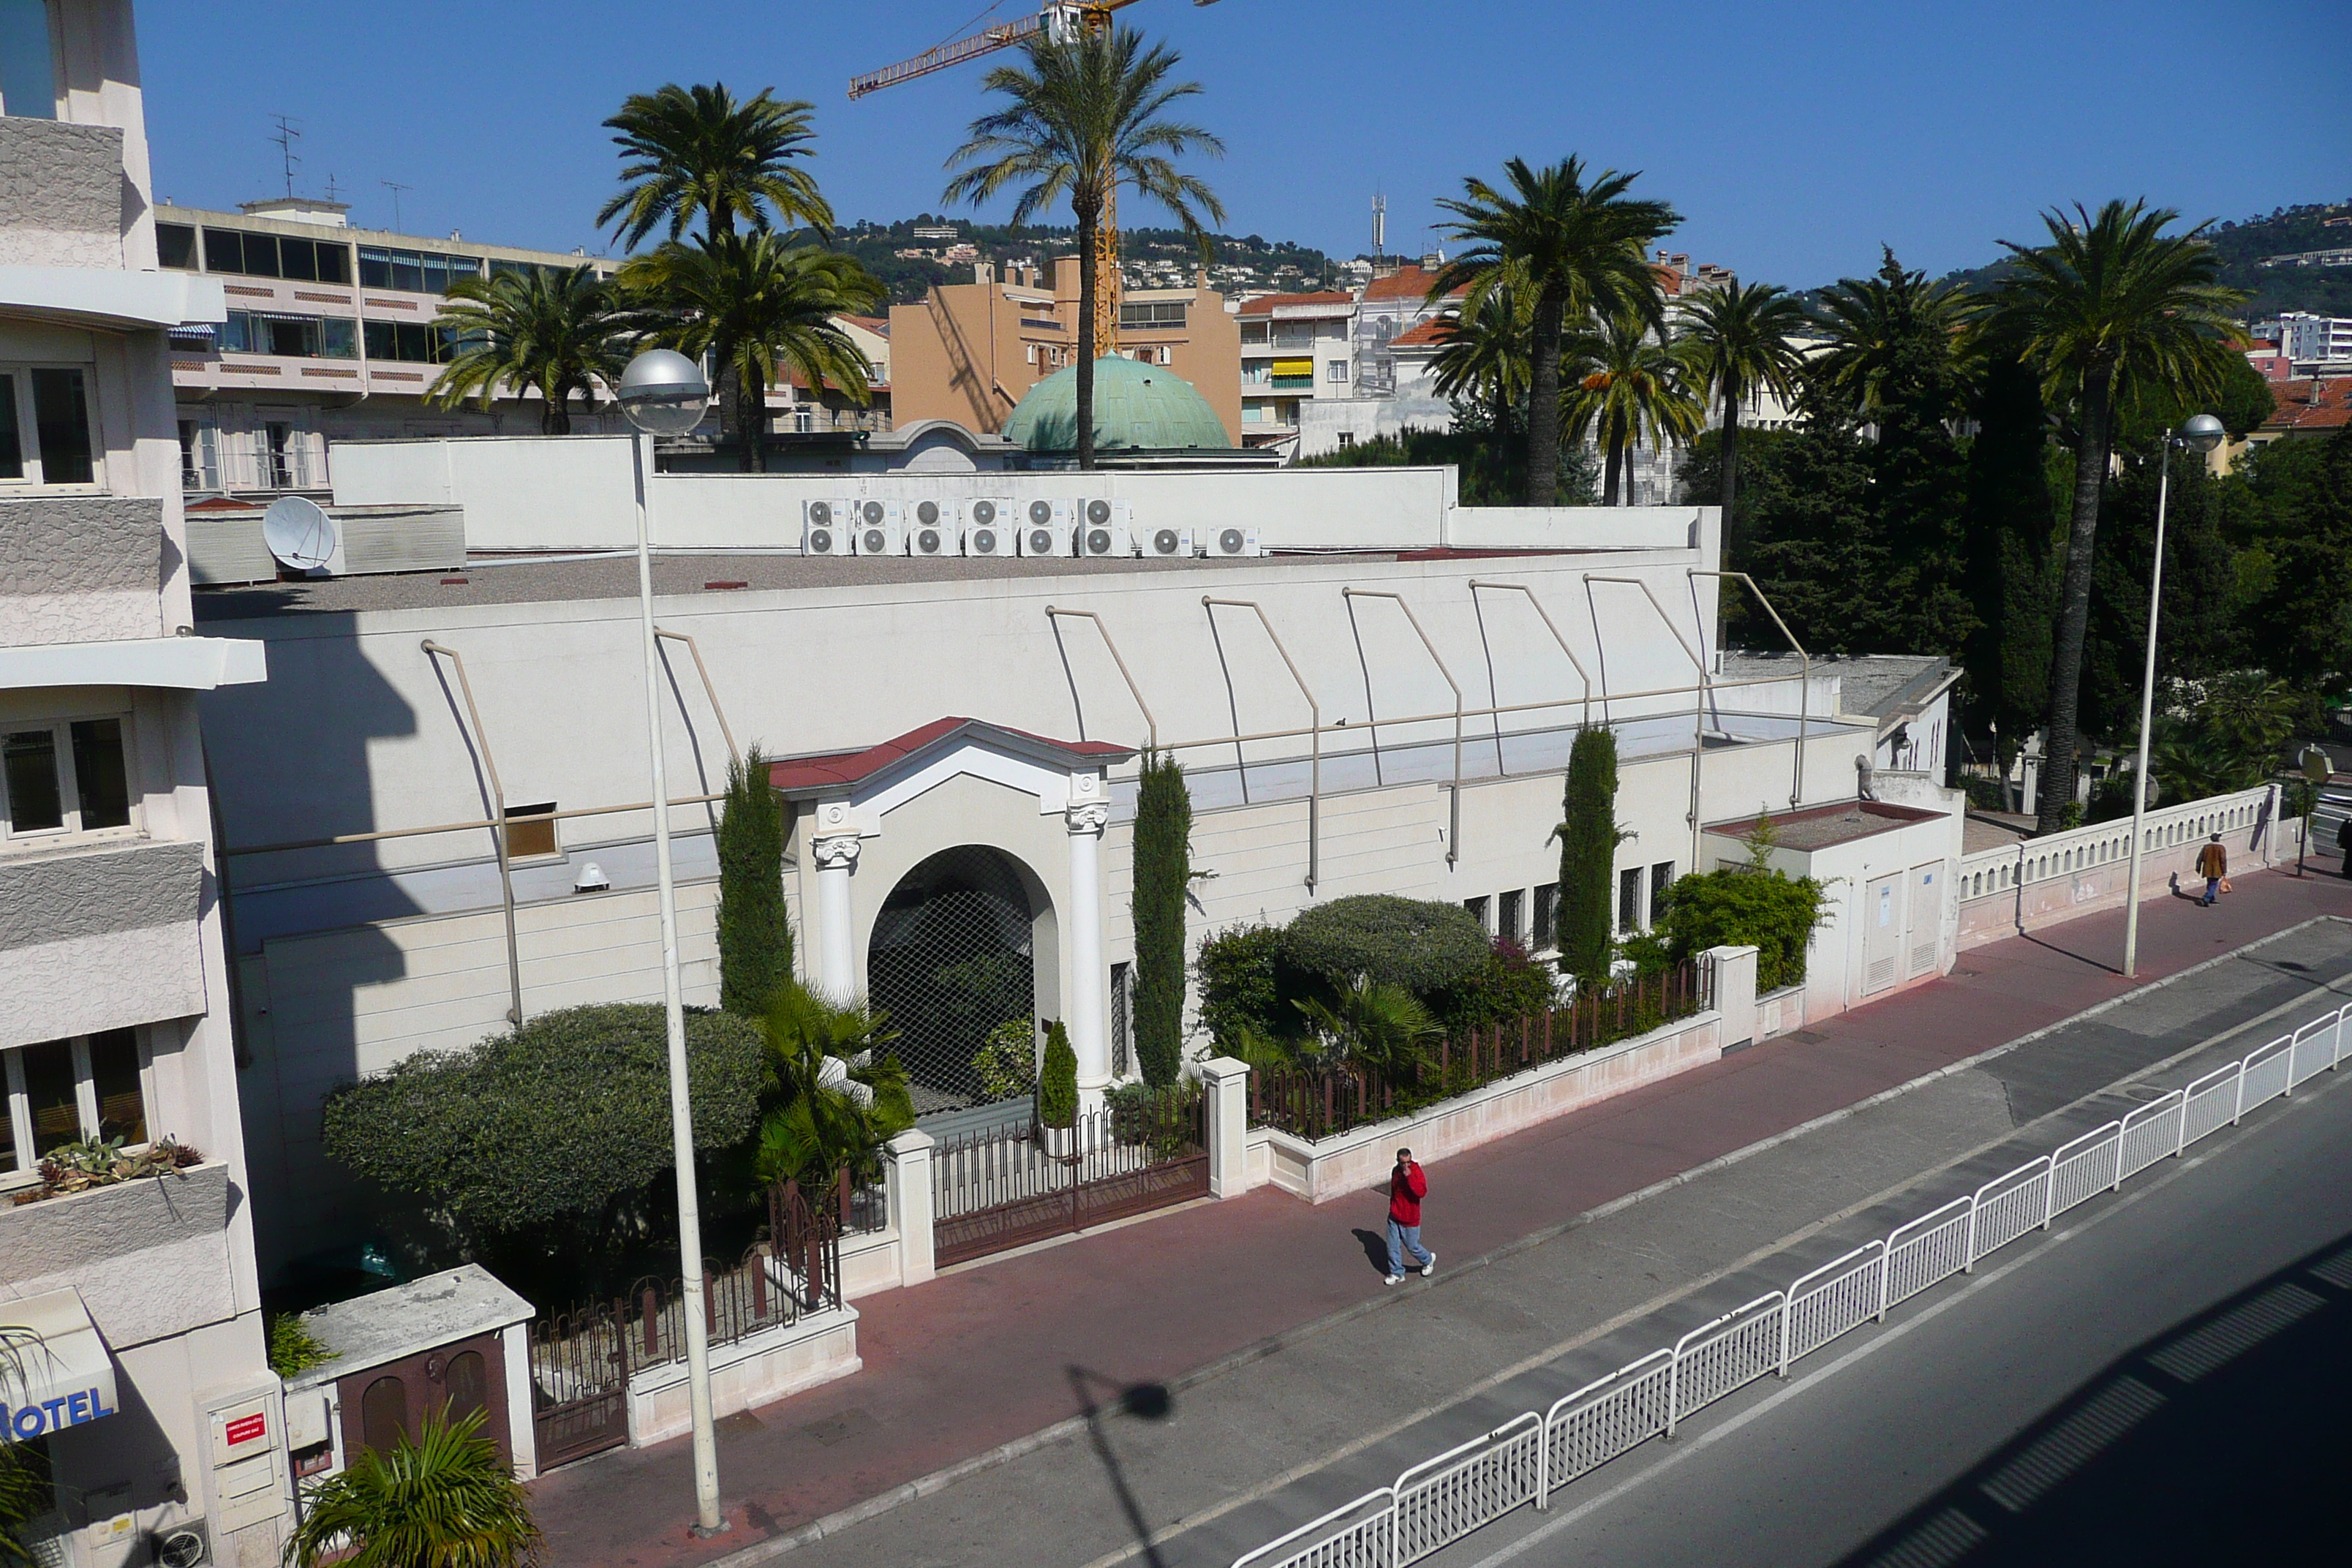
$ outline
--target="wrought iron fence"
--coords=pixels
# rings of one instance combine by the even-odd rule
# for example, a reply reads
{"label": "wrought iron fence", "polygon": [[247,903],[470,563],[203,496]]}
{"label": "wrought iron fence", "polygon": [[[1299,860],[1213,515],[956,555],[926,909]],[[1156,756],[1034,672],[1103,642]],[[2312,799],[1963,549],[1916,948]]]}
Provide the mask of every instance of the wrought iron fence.
{"label": "wrought iron fence", "polygon": [[1250,1125],[1271,1126],[1314,1142],[1409,1112],[1538,1067],[1644,1033],[1704,1010],[1712,1004],[1713,963],[1703,955],[1658,973],[1633,976],[1547,1012],[1444,1037],[1433,1058],[1395,1075],[1353,1065],[1331,1068],[1274,1068],[1251,1074]]}
{"label": "wrought iron fence", "polygon": [[1041,1127],[1027,1118],[942,1139],[932,1151],[935,1257],[944,1265],[1187,1200],[1207,1192],[1205,1105],[1197,1089],[1181,1088],[1122,1095],[1064,1130]]}
{"label": "wrought iron fence", "polygon": [[2246,1110],[2352,1058],[2352,1005],[2347,1005],[2005,1173],[1956,1200],[1830,1262],[1557,1401],[1539,1415],[1530,1410],[1235,1560],[1234,1568],[1404,1568],[1525,1504],[1546,1510],[1552,1491],[1675,1427],[1696,1411],[1770,1373],[1785,1378],[1792,1363],[1866,1322],[1883,1321],[1892,1305],[1956,1275],[2078,1205],[2242,1118]]}

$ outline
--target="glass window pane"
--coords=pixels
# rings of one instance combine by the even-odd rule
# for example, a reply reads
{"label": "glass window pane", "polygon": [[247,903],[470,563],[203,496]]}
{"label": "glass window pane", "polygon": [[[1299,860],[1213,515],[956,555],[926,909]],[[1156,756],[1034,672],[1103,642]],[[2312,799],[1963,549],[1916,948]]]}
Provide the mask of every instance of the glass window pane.
{"label": "glass window pane", "polygon": [[104,1139],[120,1139],[125,1145],[147,1142],[149,1137],[135,1031],[127,1028],[109,1031],[90,1037],[88,1043],[92,1084],[100,1112],[100,1136]]}
{"label": "glass window pane", "polygon": [[82,830],[126,826],[130,821],[130,798],[120,720],[110,719],[75,721],[70,728]]}
{"label": "glass window pane", "polygon": [[70,1041],[58,1041],[26,1047],[21,1054],[26,1091],[33,1127],[33,1155],[37,1159],[64,1145],[81,1141],[82,1135],[76,1089],[76,1079]]}
{"label": "glass window pane", "polygon": [[166,268],[194,269],[195,231],[192,226],[160,222],[156,226],[159,265]]}
{"label": "glass window pane", "polygon": [[478,278],[482,271],[482,259],[477,257],[451,256],[445,260],[449,281],[454,281],[466,278]]}
{"label": "glass window pane", "polygon": [[34,395],[37,437],[44,484],[89,484],[95,478],[94,457],[82,372],[78,369],[36,368],[30,373]]}
{"label": "glass window pane", "polygon": [[1621,934],[1630,934],[1639,929],[1643,877],[1643,869],[1637,867],[1622,871],[1619,878],[1618,928]]}
{"label": "glass window pane", "polygon": [[391,269],[391,286],[395,289],[409,291],[422,291],[423,280],[419,257],[414,252],[394,251],[390,253]]}
{"label": "glass window pane", "polygon": [[319,281],[343,284],[350,281],[350,253],[347,245],[320,241],[314,246]]}
{"label": "glass window pane", "polygon": [[370,321],[363,323],[362,338],[367,357],[375,360],[389,360],[396,358],[396,339],[394,323],[377,321]]}
{"label": "glass window pane", "polygon": [[361,247],[359,254],[360,280],[363,287],[388,288],[392,286],[392,275],[389,253],[378,247]]}
{"label": "glass window pane", "polygon": [[452,1425],[473,1413],[487,1413],[488,1398],[487,1371],[484,1358],[478,1351],[463,1351],[450,1358],[446,1370],[445,1382],[447,1396],[445,1419]]}
{"label": "glass window pane", "polygon": [[320,351],[324,357],[349,359],[356,356],[355,331],[356,323],[347,319],[330,318],[322,320]]}
{"label": "glass window pane", "polygon": [[6,1069],[6,1053],[0,1053],[0,1173],[12,1173],[21,1168],[20,1152],[16,1143],[10,1086]]}
{"label": "glass window pane", "polygon": [[437,255],[426,255],[421,258],[421,275],[422,286],[426,292],[439,293],[446,291],[448,273],[445,259]]}
{"label": "glass window pane", "polygon": [[56,84],[47,0],[0,0],[0,111],[11,117],[56,119]]}
{"label": "glass window pane", "polygon": [[16,380],[12,374],[0,374],[0,479],[20,479],[25,477],[23,444],[19,433]]}
{"label": "glass window pane", "polygon": [[247,272],[251,275],[274,278],[280,276],[278,244],[276,236],[248,233],[245,237],[244,251]]}
{"label": "glass window pane", "polygon": [[12,732],[0,744],[0,776],[5,776],[6,814],[10,833],[16,834],[59,828],[63,826],[63,805],[58,774],[55,733],[47,728]]}
{"label": "glass window pane", "polygon": [[370,1384],[362,1396],[362,1442],[364,1447],[379,1454],[390,1455],[405,1431],[408,1415],[405,1385],[398,1376],[383,1376]]}
{"label": "glass window pane", "polygon": [[237,232],[207,228],[202,231],[205,270],[217,273],[243,273],[243,237]]}
{"label": "glass window pane", "polygon": [[314,245],[310,241],[292,238],[280,238],[279,248],[283,277],[299,280],[316,280],[317,271]]}

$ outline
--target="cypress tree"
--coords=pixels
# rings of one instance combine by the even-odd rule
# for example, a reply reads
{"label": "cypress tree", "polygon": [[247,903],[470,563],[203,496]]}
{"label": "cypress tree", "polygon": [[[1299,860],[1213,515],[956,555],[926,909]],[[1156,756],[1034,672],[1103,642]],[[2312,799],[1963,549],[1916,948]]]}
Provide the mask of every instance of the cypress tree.
{"label": "cypress tree", "polygon": [[1189,849],[1192,807],[1181,764],[1166,754],[1146,753],[1141,769],[1133,845],[1132,921],[1136,952],[1133,1014],[1136,1053],[1145,1081],[1160,1088],[1175,1082],[1181,1061],[1181,1022],[1185,979],[1185,900],[1191,878]]}
{"label": "cypress tree", "polygon": [[786,913],[781,873],[783,831],[782,805],[769,784],[769,763],[756,743],[743,756],[730,762],[725,797],[716,836],[719,886],[716,924],[720,972],[720,1004],[723,1011],[753,1019],[763,1017],[772,998],[793,975],[793,941]]}
{"label": "cypress tree", "polygon": [[1561,846],[1559,888],[1558,936],[1560,969],[1587,984],[1606,983],[1612,951],[1612,890],[1614,851],[1620,837],[1613,812],[1617,785],[1617,750],[1613,731],[1606,727],[1589,727],[1580,731],[1572,746],[1564,795],[1564,820],[1555,833]]}
{"label": "cypress tree", "polygon": [[1994,741],[2003,773],[2026,736],[2040,725],[2046,702],[2055,594],[2050,563],[2055,520],[2047,478],[2047,423],[2037,376],[2022,363],[2010,359],[1990,367],[1975,408],[1979,426],[1968,458],[1964,550],[1967,577],[1979,625],[1965,644],[1964,658],[1974,695],[1969,729]]}

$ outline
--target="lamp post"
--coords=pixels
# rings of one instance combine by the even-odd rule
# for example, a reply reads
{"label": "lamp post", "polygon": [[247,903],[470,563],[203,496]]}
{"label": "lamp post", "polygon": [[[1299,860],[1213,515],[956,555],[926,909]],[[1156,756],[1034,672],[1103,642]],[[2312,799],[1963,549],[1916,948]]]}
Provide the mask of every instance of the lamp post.
{"label": "lamp post", "polygon": [[2137,766],[2133,782],[2135,795],[2127,885],[2126,922],[2123,967],[2124,977],[2136,978],[2139,906],[2138,890],[2144,845],[2158,632],[2170,453],[2177,447],[2209,454],[2221,443],[2226,432],[2217,416],[2202,413],[2191,416],[2177,431],[2167,431],[2160,447],[2159,502],[2156,523]]}
{"label": "lamp post", "polygon": [[709,1354],[707,1310],[688,1077],[679,975],[677,931],[650,567],[648,485],[654,437],[681,435],[698,426],[709,399],[709,389],[697,363],[674,351],[655,349],[639,353],[628,363],[617,391],[622,410],[637,433],[631,437],[636,521],[637,566],[656,852],[673,1146],[680,1240],[683,1310],[689,1387],[698,1536],[714,1536],[728,1528],[720,1510]]}

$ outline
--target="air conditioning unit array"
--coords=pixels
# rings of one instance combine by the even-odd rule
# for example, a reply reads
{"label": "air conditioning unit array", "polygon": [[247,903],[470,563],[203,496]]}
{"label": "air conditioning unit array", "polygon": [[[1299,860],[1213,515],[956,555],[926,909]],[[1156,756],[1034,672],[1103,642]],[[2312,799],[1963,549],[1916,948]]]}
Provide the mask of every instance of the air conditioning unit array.
{"label": "air conditioning unit array", "polygon": [[852,534],[855,553],[861,556],[898,555],[905,552],[900,506],[898,502],[875,500],[866,500],[854,503],[854,524]]}
{"label": "air conditioning unit array", "polygon": [[1130,502],[1094,498],[1080,504],[1080,517],[1076,538],[1077,555],[1087,558],[1123,557],[1135,554]]}
{"label": "air conditioning unit array", "polygon": [[1228,525],[1202,533],[1192,525],[1168,524],[1138,527],[1130,501],[1101,497],[1072,501],[1042,498],[1023,501],[990,497],[950,501],[838,498],[805,501],[803,506],[803,552],[811,556],[1045,557],[1181,559],[1202,554],[1237,557],[1263,554],[1257,528]]}
{"label": "air conditioning unit array", "polygon": [[927,500],[914,503],[907,518],[906,543],[908,554],[924,557],[948,556],[957,553],[960,543],[950,505],[936,500]]}
{"label": "air conditioning unit array", "polygon": [[803,554],[814,556],[845,556],[853,553],[849,530],[851,507],[846,503],[831,500],[811,500],[804,503],[803,549]]}
{"label": "air conditioning unit array", "polygon": [[970,556],[1011,557],[1017,553],[1015,504],[1007,499],[977,499],[961,503],[959,509],[963,553]]}
{"label": "air conditioning unit array", "polygon": [[1215,528],[1210,531],[1204,544],[1203,553],[1213,557],[1255,557],[1263,554],[1258,530],[1255,527],[1228,525]]}
{"label": "air conditioning unit array", "polygon": [[1026,558],[1069,554],[1073,534],[1068,502],[1042,499],[1030,500],[1024,509],[1019,536],[1019,553]]}

